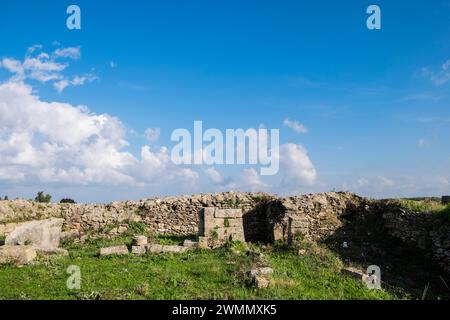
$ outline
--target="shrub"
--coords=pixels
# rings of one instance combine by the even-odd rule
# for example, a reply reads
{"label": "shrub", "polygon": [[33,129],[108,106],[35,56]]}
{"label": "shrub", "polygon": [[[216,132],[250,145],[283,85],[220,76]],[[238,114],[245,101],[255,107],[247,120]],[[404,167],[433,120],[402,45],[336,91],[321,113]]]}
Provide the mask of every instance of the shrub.
{"label": "shrub", "polygon": [[35,201],[41,203],[50,203],[51,201],[52,196],[48,194],[46,195],[45,196],[43,191],[39,191],[36,196]]}
{"label": "shrub", "polygon": [[74,204],[76,203],[73,199],[67,198],[63,198],[65,199],[61,199],[60,203],[63,203]]}

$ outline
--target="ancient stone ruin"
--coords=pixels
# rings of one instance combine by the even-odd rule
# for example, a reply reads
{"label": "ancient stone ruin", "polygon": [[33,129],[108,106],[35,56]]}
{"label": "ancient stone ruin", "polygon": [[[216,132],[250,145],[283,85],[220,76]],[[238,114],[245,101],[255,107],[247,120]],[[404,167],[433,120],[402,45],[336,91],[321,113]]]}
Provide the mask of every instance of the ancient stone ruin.
{"label": "ancient stone ruin", "polygon": [[49,254],[61,254],[66,255],[68,254],[66,250],[59,248],[61,235],[61,231],[64,219],[53,218],[39,221],[38,220],[21,223],[16,225],[6,237],[3,246],[0,246],[0,263],[6,263],[10,262],[18,264],[27,264],[33,261],[38,253]]}
{"label": "ancient stone ruin", "polygon": [[242,210],[240,209],[222,209],[211,207],[199,209],[199,221],[198,234],[199,246],[203,248],[210,248],[219,246],[228,241],[238,241],[245,242],[245,238],[243,225]]}
{"label": "ancient stone ruin", "polygon": [[[23,243],[15,234],[14,230],[21,227],[25,221],[55,218],[62,219],[62,228],[61,239],[71,239],[83,243],[90,233],[100,237],[113,237],[127,231],[131,224],[140,223],[150,233],[164,235],[179,235],[192,237],[199,234],[200,246],[213,247],[229,239],[251,242],[271,242],[279,240],[290,242],[300,238],[312,241],[324,241],[331,238],[351,246],[353,240],[349,220],[374,222],[385,235],[398,239],[405,243],[423,250],[444,268],[450,271],[450,234],[448,226],[438,222],[432,214],[418,213],[403,207],[394,201],[380,201],[363,198],[348,192],[335,192],[285,197],[277,197],[262,193],[248,193],[227,192],[221,193],[149,199],[134,201],[115,202],[110,204],[43,204],[24,200],[0,201],[0,237],[14,238]],[[176,248],[157,247],[153,244],[137,245],[139,252],[162,252],[187,247],[194,247],[198,244],[192,241]]]}

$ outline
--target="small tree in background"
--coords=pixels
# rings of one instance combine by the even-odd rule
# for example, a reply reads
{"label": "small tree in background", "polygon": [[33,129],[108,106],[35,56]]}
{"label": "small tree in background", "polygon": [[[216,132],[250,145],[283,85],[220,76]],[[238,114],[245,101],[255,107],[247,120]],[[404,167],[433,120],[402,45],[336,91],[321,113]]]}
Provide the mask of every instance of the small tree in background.
{"label": "small tree in background", "polygon": [[43,203],[50,203],[51,201],[52,196],[48,194],[46,195],[45,196],[43,191],[39,191],[41,192],[38,192],[36,197],[35,200],[36,202]]}
{"label": "small tree in background", "polygon": [[5,194],[4,199],[5,201],[9,200],[8,196],[6,195]]}
{"label": "small tree in background", "polygon": [[74,204],[76,203],[73,199],[67,198],[65,198],[61,200],[60,203],[63,203]]}

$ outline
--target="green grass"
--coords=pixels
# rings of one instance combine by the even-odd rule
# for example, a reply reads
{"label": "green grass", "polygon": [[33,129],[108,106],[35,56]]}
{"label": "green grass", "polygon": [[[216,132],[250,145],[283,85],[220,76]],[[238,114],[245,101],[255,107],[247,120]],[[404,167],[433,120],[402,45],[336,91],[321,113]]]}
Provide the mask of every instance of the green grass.
{"label": "green grass", "polygon": [[419,200],[401,199],[399,201],[402,206],[413,211],[418,212],[438,212],[445,209],[447,206],[442,205],[440,202],[427,200]]}
{"label": "green grass", "polygon": [[[252,249],[263,252],[265,258],[274,269],[273,285],[267,289],[258,290],[251,286],[245,272],[252,266],[253,260],[246,253],[246,245],[239,243],[212,250],[197,250],[180,254],[168,254],[139,256],[98,257],[98,248],[108,245],[131,243],[131,236],[110,240],[98,240],[79,245],[68,243],[64,246],[70,251],[69,257],[41,257],[32,265],[21,267],[10,265],[0,266],[0,299],[395,299],[399,297],[391,292],[367,289],[363,283],[339,274],[343,263],[327,249],[312,251],[302,257],[280,246],[264,248],[251,244]],[[66,288],[67,268],[71,265],[78,265],[81,270],[81,291],[71,291]],[[176,237],[159,239],[162,243],[183,241]]]}
{"label": "green grass", "polygon": [[450,224],[450,204],[444,205],[440,202],[432,199],[417,200],[405,199],[398,200],[402,206],[415,212],[431,213],[435,219],[443,223]]}
{"label": "green grass", "polygon": [[444,206],[435,212],[435,218],[439,219],[442,222],[448,224],[450,224],[450,204],[446,204],[448,205]]}

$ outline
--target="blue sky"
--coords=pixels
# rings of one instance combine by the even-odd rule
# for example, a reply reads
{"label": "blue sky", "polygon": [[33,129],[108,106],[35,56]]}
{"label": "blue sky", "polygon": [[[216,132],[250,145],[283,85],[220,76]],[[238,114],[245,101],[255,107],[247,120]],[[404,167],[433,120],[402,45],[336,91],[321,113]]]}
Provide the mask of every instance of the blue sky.
{"label": "blue sky", "polygon": [[[68,66],[61,72],[67,80],[84,77],[82,85],[67,85],[62,92],[55,91],[54,81],[44,81],[31,77],[11,81],[13,74],[4,64],[0,71],[0,82],[16,81],[17,86],[5,88],[4,96],[11,90],[18,94],[21,85],[28,86],[39,101],[84,105],[95,115],[106,114],[116,118],[124,129],[123,138],[129,145],[110,145],[136,158],[129,161],[142,161],[142,147],[147,144],[158,160],[164,162],[160,147],[171,147],[170,134],[176,128],[192,128],[194,120],[202,120],[205,127],[222,129],[259,127],[280,128],[280,143],[301,146],[298,159],[277,177],[255,177],[248,167],[195,168],[180,180],[180,168],[152,163],[149,170],[161,171],[162,177],[148,172],[144,183],[134,184],[143,168],[135,168],[111,183],[105,178],[118,172],[92,172],[100,169],[85,162],[63,164],[66,154],[52,153],[56,160],[38,166],[66,173],[73,167],[89,173],[61,179],[61,175],[41,177],[31,162],[18,161],[19,150],[11,151],[11,136],[24,130],[11,121],[1,136],[5,161],[0,160],[0,194],[29,198],[39,189],[53,193],[55,198],[72,197],[80,201],[107,201],[170,194],[228,190],[260,190],[283,194],[336,190],[348,190],[372,197],[439,195],[450,192],[450,23],[450,0],[421,1],[261,1],[36,1],[6,0],[1,3],[0,17],[1,59],[15,59],[25,63],[28,47],[41,45],[33,54],[54,52],[67,48],[78,48],[80,57],[61,57],[60,63]],[[80,5],[83,30],[69,31],[66,27],[66,8],[71,4]],[[382,30],[366,29],[366,8],[371,4],[379,5],[382,12]],[[312,164],[315,177],[282,183],[285,176],[311,169]],[[37,139],[38,134],[45,135],[38,126],[27,146],[42,151],[45,137]],[[299,133],[283,124],[285,118],[306,126],[307,132]],[[147,141],[144,133],[147,128],[159,128],[161,137],[155,141]],[[11,172],[24,173],[21,179],[11,179]],[[14,110],[16,98],[3,107]],[[175,177],[168,183],[163,176],[173,173]],[[65,142],[49,141],[60,149]],[[239,181],[244,176],[255,183]],[[0,130],[6,120],[0,116]]]}

